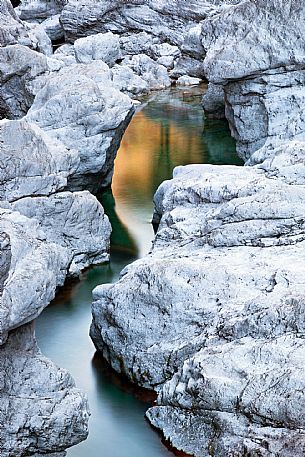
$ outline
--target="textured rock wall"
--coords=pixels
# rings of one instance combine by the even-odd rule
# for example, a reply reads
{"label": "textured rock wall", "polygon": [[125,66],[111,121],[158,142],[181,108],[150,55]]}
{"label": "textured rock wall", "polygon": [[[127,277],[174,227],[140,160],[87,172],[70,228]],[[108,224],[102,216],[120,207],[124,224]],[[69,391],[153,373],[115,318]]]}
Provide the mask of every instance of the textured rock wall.
{"label": "textured rock wall", "polygon": [[246,1],[225,8],[202,23],[201,42],[207,54],[204,63],[205,72],[210,82],[210,89],[204,101],[209,112],[219,117],[225,114],[238,144],[238,152],[252,167],[187,166],[176,168],[173,180],[163,183],[156,193],[154,221],[159,227],[151,253],[124,269],[117,284],[99,286],[94,290],[92,337],[98,349],[116,370],[140,385],[153,388],[159,393],[157,404],[148,411],[147,417],[175,447],[197,457],[216,456],[291,456],[304,454],[304,312],[304,151],[303,121],[304,101],[304,48],[301,36],[305,11],[302,1],[274,1]]}

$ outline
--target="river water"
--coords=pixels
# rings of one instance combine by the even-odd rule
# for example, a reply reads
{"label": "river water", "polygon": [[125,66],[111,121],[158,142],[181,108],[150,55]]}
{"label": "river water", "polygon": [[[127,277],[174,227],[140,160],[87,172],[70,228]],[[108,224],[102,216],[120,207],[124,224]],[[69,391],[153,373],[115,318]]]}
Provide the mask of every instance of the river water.
{"label": "river water", "polygon": [[134,117],[124,136],[115,164],[115,170],[112,189],[99,196],[113,226],[111,257],[110,264],[95,267],[86,272],[79,282],[69,283],[58,295],[37,321],[36,332],[39,346],[44,354],[73,375],[78,387],[87,392],[91,411],[89,440],[67,451],[69,457],[167,457],[174,455],[161,443],[160,438],[144,419],[144,413],[149,405],[122,381],[111,372],[95,354],[95,349],[88,335],[91,318],[91,291],[97,284],[115,282],[124,266],[148,252],[153,238],[151,219],[153,208],[152,198],[157,187],[163,180],[171,178],[174,166],[191,163],[242,164],[236,156],[234,143],[230,136],[227,124],[223,121],[208,121],[203,118],[201,99],[204,88],[164,90],[148,98]]}

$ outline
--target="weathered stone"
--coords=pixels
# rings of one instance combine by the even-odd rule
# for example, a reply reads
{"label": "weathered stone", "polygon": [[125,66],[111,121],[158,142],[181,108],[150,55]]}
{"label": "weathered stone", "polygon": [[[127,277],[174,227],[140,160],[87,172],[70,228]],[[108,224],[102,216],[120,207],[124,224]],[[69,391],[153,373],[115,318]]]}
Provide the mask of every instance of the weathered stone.
{"label": "weathered stone", "polygon": [[[305,194],[303,168],[297,175],[296,170],[304,155],[304,144],[295,142],[291,147],[295,155],[285,164],[289,152],[282,143],[274,157],[266,151],[257,154],[257,167],[244,167],[197,165],[177,168],[173,180],[162,184],[155,197],[156,210],[154,220],[159,227],[152,253],[126,268],[117,284],[100,286],[94,290],[92,337],[97,347],[116,370],[143,386],[161,390],[157,407],[149,411],[148,417],[176,447],[199,457],[205,457],[213,448],[216,455],[243,455],[244,451],[254,456],[262,447],[258,441],[262,436],[271,456],[273,451],[284,457],[285,445],[291,454],[304,447],[303,394],[303,345],[304,325],[303,312],[305,285],[303,274],[305,233],[303,206]],[[250,428],[250,437],[246,441],[246,431]],[[218,435],[215,430],[227,427]]]}
{"label": "weathered stone", "polygon": [[35,319],[54,297],[57,287],[63,284],[66,274],[66,270],[70,260],[69,254],[67,250],[47,241],[44,234],[36,220],[32,220],[9,209],[0,208],[0,229],[9,241],[9,249],[11,253],[8,275],[3,287],[2,295],[0,301],[0,343],[3,344],[9,331]]}
{"label": "weathered stone", "polygon": [[26,121],[22,120],[20,121],[4,121],[0,122],[0,162],[1,166],[0,173],[0,200],[14,201],[24,197],[30,197],[47,196],[63,189],[67,187],[68,180],[69,176],[73,175],[79,165],[79,158],[78,153],[74,150],[67,150],[62,143],[51,138],[37,126]]}
{"label": "weathered stone", "polygon": [[24,198],[11,205],[13,209],[30,218],[38,221],[41,228],[46,235],[48,241],[52,242],[67,249],[72,259],[68,266],[68,275],[77,276],[83,269],[91,265],[105,262],[109,260],[109,244],[111,229],[108,219],[105,215],[102,207],[95,197],[88,192],[74,192],[76,193],[62,192],[48,197]]}
{"label": "weathered stone", "polygon": [[0,118],[11,118],[15,119],[24,116],[33,103],[35,95],[43,84],[45,83],[46,77],[51,71],[57,70],[63,65],[57,60],[48,58],[42,54],[20,45],[11,45],[0,49]]}
{"label": "weathered stone", "polygon": [[75,149],[79,152],[80,162],[75,174],[69,181],[69,189],[87,189],[97,191],[100,187],[109,185],[112,177],[114,160],[123,134],[134,112],[134,107],[130,98],[113,88],[109,79],[108,67],[101,61],[96,61],[89,65],[79,65],[65,67],[55,74],[50,76],[42,89],[37,93],[34,102],[25,119],[32,123],[36,124],[51,137],[61,141],[67,148]]}
{"label": "weathered stone", "polygon": [[[302,0],[289,1],[284,4],[281,0],[274,0],[266,2],[262,0],[252,1],[247,0],[224,10],[214,17],[208,18],[202,23],[202,43],[207,53],[204,63],[204,71],[210,82],[224,87],[226,110],[226,116],[229,120],[232,133],[237,141],[237,149],[242,158],[247,159],[268,140],[282,139],[287,140],[304,138],[304,122],[301,108],[304,104],[303,95],[305,54],[303,44],[302,25],[305,20],[305,8]],[[206,103],[209,112],[213,94],[210,93],[210,100]]]}
{"label": "weathered stone", "polygon": [[35,342],[33,325],[27,325],[12,332],[5,345],[1,346],[0,357],[0,367],[1,373],[5,373],[0,382],[0,437],[1,457],[20,457],[27,455],[43,456],[41,455],[64,456],[66,448],[79,443],[87,437],[89,416],[87,400],[83,393],[76,389],[74,381],[66,371],[57,367],[49,360],[42,355]]}
{"label": "weathered stone", "polygon": [[111,67],[121,58],[120,44],[119,37],[110,32],[103,34],[99,34],[76,40],[74,44],[75,54],[77,62],[82,63],[89,63],[93,60],[101,60]]}
{"label": "weathered stone", "polygon": [[68,0],[21,0],[21,4],[19,5],[17,10],[19,15],[20,19],[28,21],[39,20],[43,20],[49,18],[58,14],[62,11],[63,7],[68,3]]}
{"label": "weathered stone", "polygon": [[145,81],[146,81],[150,90],[157,90],[166,88],[171,86],[171,81],[168,74],[167,70],[164,66],[160,65],[144,54],[140,54],[133,56],[127,56],[123,59],[122,64],[123,66],[127,66],[132,69],[134,73],[141,77]]}

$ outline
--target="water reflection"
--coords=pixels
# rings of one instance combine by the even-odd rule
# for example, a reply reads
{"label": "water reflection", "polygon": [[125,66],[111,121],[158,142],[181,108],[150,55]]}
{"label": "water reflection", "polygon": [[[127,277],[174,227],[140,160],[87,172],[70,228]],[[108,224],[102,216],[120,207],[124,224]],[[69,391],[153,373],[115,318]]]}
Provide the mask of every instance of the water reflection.
{"label": "water reflection", "polygon": [[37,324],[37,337],[42,351],[51,359],[70,371],[79,386],[88,393],[92,415],[88,440],[68,451],[68,457],[168,457],[172,456],[144,419],[147,404],[134,396],[127,384],[114,379],[99,358],[94,355],[94,348],[88,334],[91,318],[91,292],[95,285],[117,281],[121,270],[139,256],[144,255],[150,248],[153,232],[150,222],[152,213],[152,197],[157,187],[163,180],[171,177],[173,168],[177,165],[191,163],[240,163],[235,154],[235,148],[226,124],[220,121],[204,123],[201,105],[202,88],[191,91],[164,91],[147,100],[144,109],[136,114],[125,135],[116,161],[113,185],[113,193],[109,190],[99,197],[112,223],[113,229],[111,262],[107,265],[98,266],[86,272],[80,283],[72,282],[59,293],[55,301],[40,317]]}

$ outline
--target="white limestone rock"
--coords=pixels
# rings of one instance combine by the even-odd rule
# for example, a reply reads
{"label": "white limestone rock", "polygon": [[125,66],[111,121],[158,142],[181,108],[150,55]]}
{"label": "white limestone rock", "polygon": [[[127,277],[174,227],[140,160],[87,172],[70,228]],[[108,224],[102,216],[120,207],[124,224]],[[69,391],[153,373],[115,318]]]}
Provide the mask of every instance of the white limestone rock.
{"label": "white limestone rock", "polygon": [[91,265],[103,263],[109,260],[110,239],[111,227],[108,218],[104,213],[103,208],[96,198],[87,191],[70,193],[68,192],[61,192],[48,197],[24,198],[12,204],[12,209],[29,218],[38,221],[40,227],[46,235],[48,241],[54,243],[68,250],[71,257],[68,267],[68,276],[78,276],[83,269]]}
{"label": "white limestone rock", "polygon": [[208,79],[214,83],[224,83],[230,80],[240,80],[251,75],[256,75],[271,69],[280,69],[284,67],[288,71],[302,67],[305,61],[304,44],[305,39],[302,33],[305,16],[305,7],[302,0],[290,0],[284,4],[281,0],[271,0],[267,2],[263,0],[252,1],[246,0],[237,5],[224,9],[220,14],[207,19],[203,22],[202,35],[202,43],[207,52],[205,63],[205,69]]}
{"label": "white limestone rock", "polygon": [[50,17],[46,19],[40,24],[41,26],[52,41],[60,40],[64,38],[64,32],[60,22],[60,16],[61,15],[57,14],[55,15]]}
{"label": "white limestone rock", "polygon": [[71,190],[87,189],[96,191],[102,186],[106,186],[110,184],[113,172],[113,163],[123,134],[134,112],[134,107],[131,99],[114,88],[110,80],[109,68],[101,61],[95,61],[90,65],[72,65],[64,67],[58,72],[50,76],[42,89],[37,93],[34,102],[25,119],[30,122],[36,124],[52,138],[59,140],[69,149],[75,149],[79,152],[80,163],[73,178],[68,185]]}
{"label": "white limestone rock", "polygon": [[183,86],[187,86],[198,85],[203,81],[201,79],[187,76],[181,76],[177,81],[177,85]]}
{"label": "white limestone rock", "polygon": [[64,248],[59,248],[56,244],[48,242],[37,221],[21,215],[17,212],[1,207],[0,212],[0,230],[9,244],[10,257],[10,264],[8,269],[7,278],[4,283],[0,301],[0,345],[4,342],[9,331],[35,319],[54,297],[57,287],[63,284],[66,276],[66,271],[70,261],[69,252]]}
{"label": "white limestone rock", "polygon": [[304,89],[305,75],[304,70],[298,71],[287,71],[283,69],[258,76],[254,78],[233,82],[225,86],[226,116],[231,127],[231,132],[237,143],[237,151],[244,160],[250,159],[252,154],[265,144],[272,143],[279,141],[300,140],[305,139],[305,119],[302,108],[305,104],[305,93]]}
{"label": "white limestone rock", "polygon": [[24,197],[48,196],[67,187],[69,177],[73,175],[79,165],[80,160],[77,151],[73,150],[68,150],[59,142],[45,134],[39,127],[24,120],[19,121],[0,121],[0,162],[1,166],[0,173],[0,200],[14,201]]}
{"label": "white limestone rock", "polygon": [[112,79],[112,83],[115,88],[122,92],[127,94],[131,96],[136,96],[145,94],[150,91],[149,82],[144,79],[133,71],[129,66],[125,65],[114,65],[111,70]]}
{"label": "white limestone rock", "polygon": [[60,14],[63,8],[68,2],[68,0],[21,0],[21,2],[17,9],[20,19],[27,21],[38,21],[44,20],[53,16]]}
{"label": "white limestone rock", "polygon": [[120,44],[121,50],[123,55],[132,55],[145,54],[151,57],[151,49],[153,45],[160,44],[160,38],[156,36],[155,37],[146,32],[141,32],[135,33],[130,31],[125,35],[120,36]]}
{"label": "white limestone rock", "polygon": [[[305,192],[303,167],[299,175],[295,172],[304,155],[304,144],[294,142],[294,155],[285,168],[285,159],[289,153],[283,144],[274,157],[262,151],[256,167],[245,167],[198,165],[177,168],[173,179],[162,184],[155,197],[156,210],[154,220],[159,226],[152,253],[124,269],[117,284],[100,286],[94,290],[92,336],[97,348],[116,370],[128,376],[132,381],[160,392],[158,406],[149,411],[148,417],[175,446],[198,457],[204,457],[214,450],[214,455],[255,455],[263,449],[262,438],[268,456],[275,452],[284,457],[286,446],[291,455],[304,447],[303,391],[304,315],[304,260],[305,228],[303,214]],[[225,427],[219,435],[214,432]]]}
{"label": "white limestone rock", "polygon": [[36,344],[33,325],[27,325],[16,330],[11,333],[5,345],[1,346],[0,357],[0,365],[1,373],[5,373],[1,380],[0,387],[0,431],[1,453],[2,457],[33,455],[37,456],[48,455],[59,457],[65,455],[65,449],[78,443],[86,438],[88,433],[88,420],[89,416],[87,400],[84,394],[76,388],[73,379],[66,371],[55,366],[52,362],[42,355]]}
{"label": "white limestone rock", "polygon": [[122,65],[131,68],[133,72],[147,82],[149,90],[156,90],[168,88],[172,84],[166,68],[164,66],[160,65],[153,60],[145,54],[141,54],[133,56],[127,56],[123,58]]}
{"label": "white limestone rock", "polygon": [[59,70],[62,65],[58,60],[48,58],[44,55],[21,45],[13,45],[0,48],[0,118],[19,118],[25,115],[32,104],[36,94],[45,83],[46,79],[51,72]]}
{"label": "white limestone rock", "polygon": [[237,141],[238,152],[243,159],[249,159],[252,153],[264,145],[266,141],[300,139],[304,139],[304,122],[302,112],[304,89],[304,65],[305,57],[302,30],[305,19],[305,4],[300,0],[283,3],[279,0],[264,1],[260,0],[253,2],[248,0],[222,10],[220,14],[206,19],[202,24],[202,43],[207,53],[204,63],[204,71],[209,81],[215,85],[224,86],[226,113],[234,137]]}
{"label": "white limestone rock", "polygon": [[0,3],[0,48],[5,46],[19,43],[27,46],[31,46],[32,42],[29,36],[27,27],[18,17],[15,12],[10,0],[1,0]]}
{"label": "white limestone rock", "polygon": [[101,60],[111,67],[121,58],[121,54],[119,37],[110,32],[104,34],[102,33],[96,35],[90,36],[76,40],[74,44],[75,54],[77,62],[82,63],[89,63],[93,60]]}
{"label": "white limestone rock", "polygon": [[211,7],[210,3],[202,0],[185,2],[179,0],[163,1],[152,0],[148,1],[140,0],[129,0],[128,2],[120,0],[110,1],[97,0],[99,1],[88,0],[85,5],[75,0],[70,0],[61,13],[61,20],[68,40],[74,41],[75,39],[89,35],[93,35],[110,31],[121,34],[140,32],[145,32],[155,37],[163,37],[163,41],[176,45],[180,43],[183,39],[183,34],[187,26],[193,24],[206,17],[207,12]]}

